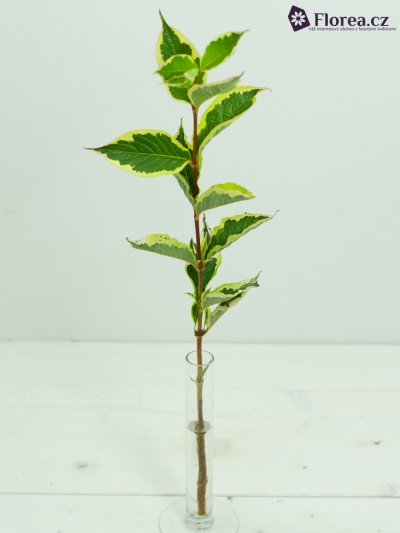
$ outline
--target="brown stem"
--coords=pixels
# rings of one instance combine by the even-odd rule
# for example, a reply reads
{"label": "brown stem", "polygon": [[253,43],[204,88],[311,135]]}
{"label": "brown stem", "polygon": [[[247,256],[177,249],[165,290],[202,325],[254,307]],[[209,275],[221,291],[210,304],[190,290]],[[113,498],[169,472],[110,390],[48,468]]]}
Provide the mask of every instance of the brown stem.
{"label": "brown stem", "polygon": [[[197,380],[197,406],[198,418],[196,426],[196,434],[199,468],[197,486],[198,514],[201,516],[206,514],[206,498],[207,474],[203,409],[203,384],[202,367],[198,365]],[[200,301],[203,290],[203,267],[201,251],[201,240],[198,214],[194,210],[194,216],[196,243],[196,247],[198,266],[198,300]],[[198,169],[197,122],[197,108],[192,105],[193,117],[193,154],[192,159],[194,183],[194,196],[197,197],[199,191],[198,184]],[[197,336],[197,364],[202,365],[202,347],[203,325],[203,313],[200,306],[198,313],[196,338]]]}

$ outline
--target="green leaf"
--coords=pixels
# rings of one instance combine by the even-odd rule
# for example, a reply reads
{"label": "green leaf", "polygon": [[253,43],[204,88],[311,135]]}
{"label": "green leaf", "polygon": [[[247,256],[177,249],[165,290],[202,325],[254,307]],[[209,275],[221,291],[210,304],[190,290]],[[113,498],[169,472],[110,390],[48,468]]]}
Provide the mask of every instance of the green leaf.
{"label": "green leaf", "polygon": [[[194,206],[194,180],[193,169],[191,165],[187,164],[180,172],[174,175],[185,195],[189,201],[192,206]],[[192,157],[192,148],[187,138],[183,128],[182,120],[181,120],[179,129],[175,136],[178,141],[183,146],[189,150]]]}
{"label": "green leaf", "polygon": [[195,204],[195,209],[198,214],[204,211],[225,205],[254,198],[253,194],[245,188],[234,183],[226,183],[224,184],[218,184],[214,185],[197,197]]}
{"label": "green leaf", "polygon": [[203,271],[203,292],[210,282],[216,275],[222,260],[222,255],[218,252],[212,259],[205,264]]}
{"label": "green leaf", "polygon": [[219,286],[215,289],[209,292],[204,296],[202,304],[204,307],[208,307],[214,305],[230,300],[233,297],[250,288],[258,287],[259,285],[257,280],[260,274],[252,278],[233,283],[224,284]]}
{"label": "green leaf", "polygon": [[196,380],[189,376],[192,382],[197,383],[203,383],[204,381],[204,376],[208,369],[210,365],[209,363],[203,370],[202,370],[200,379],[198,381],[196,378]]}
{"label": "green leaf", "polygon": [[203,215],[203,226],[201,242],[201,254],[203,258],[205,258],[208,247],[208,245],[211,239],[211,229],[208,225],[206,221],[206,217],[204,213]]}
{"label": "green leaf", "polygon": [[195,293],[196,295],[198,288],[198,271],[193,265],[189,263],[185,265],[185,271],[192,283]]}
{"label": "green leaf", "polygon": [[217,66],[230,57],[233,53],[240,38],[246,32],[231,32],[220,35],[217,39],[210,42],[207,46],[201,61],[201,70],[209,70]]}
{"label": "green leaf", "polygon": [[188,97],[191,103],[197,108],[203,103],[207,100],[213,97],[230,91],[237,86],[240,80],[243,73],[241,75],[234,77],[229,78],[225,80],[204,85],[198,85],[196,84],[188,90]]}
{"label": "green leaf", "polygon": [[196,68],[186,72],[185,73],[184,75],[175,77],[164,83],[170,87],[183,88],[190,88],[193,84],[198,72]]}
{"label": "green leaf", "polygon": [[208,225],[207,223],[205,213],[203,216],[203,226],[202,235],[203,239],[206,243],[208,245],[210,241],[211,237],[211,229]]}
{"label": "green leaf", "polygon": [[[168,59],[175,55],[188,55],[192,57],[196,63],[197,68],[200,64],[200,55],[192,43],[178,30],[169,26],[160,12],[160,16],[162,21],[162,30],[157,41],[156,48],[156,55],[158,67],[161,68]],[[169,94],[173,99],[191,104],[187,94],[188,88],[186,87],[167,86],[166,87]],[[199,73],[198,78],[198,83],[205,83],[205,73]]]}
{"label": "green leaf", "polygon": [[93,150],[104,155],[108,162],[133,174],[142,177],[152,177],[179,172],[186,166],[191,159],[190,151],[183,146],[176,139],[166,132],[154,130],[138,130],[129,132],[117,138],[109,144]]}
{"label": "green leaf", "polygon": [[169,26],[160,11],[160,15],[162,23],[162,29],[157,41],[156,48],[157,65],[160,67],[172,56],[185,54],[190,56],[199,62],[200,55],[192,43],[178,30]]}
{"label": "green leaf", "polygon": [[176,100],[185,102],[189,104],[191,104],[191,103],[188,96],[188,88],[184,87],[167,86],[167,89],[171,97]]}
{"label": "green leaf", "polygon": [[198,319],[198,305],[196,301],[194,301],[191,307],[191,316],[194,323],[196,326]]}
{"label": "green leaf", "polygon": [[207,77],[207,73],[204,71],[199,71],[199,72],[196,84],[202,85],[205,84]]}
{"label": "green leaf", "polygon": [[196,256],[197,252],[196,250],[196,246],[193,240],[193,238],[191,238],[190,241],[190,247],[194,255]]}
{"label": "green leaf", "polygon": [[[176,100],[185,102],[191,105],[191,102],[188,96],[188,87],[182,87],[170,86],[166,85],[167,90],[172,98]],[[199,72],[197,79],[197,83],[201,84],[205,83],[206,79],[206,72]]]}
{"label": "green leaf", "polygon": [[252,87],[237,87],[229,93],[218,96],[206,110],[203,115],[199,124],[198,137],[198,145],[201,152],[208,142],[220,132],[231,124],[235,120],[241,116],[245,112],[255,103],[255,97],[259,91],[265,89]]}
{"label": "green leaf", "polygon": [[183,260],[187,262],[187,263],[196,264],[196,259],[190,247],[190,246],[175,239],[166,234],[151,234],[144,238],[144,239],[133,241],[128,240],[132,247],[137,249],[157,253],[166,256]]}
{"label": "green leaf", "polygon": [[212,230],[211,239],[207,251],[206,258],[211,258],[216,253],[227,247],[244,235],[250,231],[256,228],[263,223],[271,219],[274,215],[268,215],[244,213],[245,214],[225,218],[221,220],[220,224]]}
{"label": "green leaf", "polygon": [[[179,172],[180,173],[174,175],[183,191],[188,200],[194,208],[195,197],[194,178],[193,168],[190,163]],[[202,163],[202,157],[203,156],[199,155],[198,160],[198,180],[200,179],[200,175]],[[198,191],[199,193],[199,186]]]}
{"label": "green leaf", "polygon": [[192,206],[194,207],[194,179],[193,170],[192,166],[189,164],[179,172],[173,176],[177,179],[179,185]]}
{"label": "green leaf", "polygon": [[246,289],[230,299],[220,304],[212,311],[207,315],[206,323],[207,331],[231,308],[241,301],[247,293],[249,289]]}
{"label": "green leaf", "polygon": [[188,55],[176,55],[169,58],[161,68],[157,71],[162,77],[167,84],[183,87],[188,87],[192,85],[198,73],[198,68],[193,58]]}
{"label": "green leaf", "polygon": [[179,141],[181,145],[188,149],[191,149],[192,147],[189,142],[184,131],[182,118],[180,124],[178,131],[175,135],[175,138]]}
{"label": "green leaf", "polygon": [[[210,282],[215,276],[221,263],[222,258],[221,254],[217,253],[212,259],[205,264],[203,271],[203,292],[207,286]],[[188,264],[185,266],[185,270],[192,283],[195,292],[197,295],[198,287],[198,271],[192,264]]]}

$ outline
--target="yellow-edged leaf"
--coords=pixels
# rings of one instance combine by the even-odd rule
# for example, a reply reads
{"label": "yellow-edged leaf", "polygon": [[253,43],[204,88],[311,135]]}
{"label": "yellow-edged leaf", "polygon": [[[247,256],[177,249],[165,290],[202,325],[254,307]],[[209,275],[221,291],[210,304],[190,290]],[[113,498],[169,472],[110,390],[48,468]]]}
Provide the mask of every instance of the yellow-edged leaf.
{"label": "yellow-edged leaf", "polygon": [[166,174],[173,174],[182,170],[188,163],[191,159],[190,151],[179,143],[175,138],[166,132],[155,130],[138,130],[126,133],[105,146],[93,149],[104,156],[113,165],[141,177],[155,177]]}
{"label": "yellow-edged leaf", "polygon": [[253,87],[245,87],[241,86],[234,89],[228,93],[218,96],[204,112],[200,121],[198,131],[198,142],[199,150],[202,151],[209,141],[243,114],[255,103],[257,93],[265,89]]}
{"label": "yellow-edged leaf", "polygon": [[198,214],[205,211],[225,205],[245,200],[253,199],[254,195],[249,191],[243,187],[234,183],[225,183],[223,184],[217,184],[212,186],[197,197],[195,204],[195,209]]}
{"label": "yellow-edged leaf", "polygon": [[190,246],[175,239],[166,234],[151,234],[143,239],[134,241],[127,240],[133,248],[147,251],[182,260],[194,265],[196,264],[196,259],[190,247]]}

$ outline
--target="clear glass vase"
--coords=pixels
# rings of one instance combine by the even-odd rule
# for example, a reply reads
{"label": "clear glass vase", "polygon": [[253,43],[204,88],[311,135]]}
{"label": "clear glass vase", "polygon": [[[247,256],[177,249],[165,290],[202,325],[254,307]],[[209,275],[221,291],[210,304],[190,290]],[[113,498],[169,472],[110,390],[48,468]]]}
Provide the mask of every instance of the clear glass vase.
{"label": "clear glass vase", "polygon": [[181,533],[205,530],[209,533],[236,533],[238,526],[238,518],[230,506],[219,500],[213,499],[213,401],[213,388],[214,358],[210,352],[202,351],[201,365],[197,359],[197,352],[190,352],[186,357],[185,363],[186,369],[185,421],[186,433],[186,499],[178,501],[167,507],[160,517],[159,524],[161,533]]}
{"label": "clear glass vase", "polygon": [[197,352],[190,352],[186,357],[186,418],[185,422],[186,432],[186,521],[193,529],[207,529],[213,521],[212,513],[213,501],[213,407],[213,387],[214,357],[208,352],[203,352],[201,366],[197,362]]}

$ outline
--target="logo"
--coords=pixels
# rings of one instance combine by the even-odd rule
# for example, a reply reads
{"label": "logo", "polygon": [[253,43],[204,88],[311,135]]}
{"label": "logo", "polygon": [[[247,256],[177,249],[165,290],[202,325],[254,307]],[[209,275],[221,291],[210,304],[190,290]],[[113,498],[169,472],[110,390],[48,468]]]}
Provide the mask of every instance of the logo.
{"label": "logo", "polygon": [[397,31],[397,28],[389,25],[389,16],[374,16],[370,17],[360,16],[330,16],[330,14],[323,12],[314,13],[314,19],[311,15],[315,25],[311,26],[310,21],[304,9],[293,5],[290,10],[288,18],[294,32],[307,28],[311,31],[316,32],[320,31],[343,32],[368,32]]}
{"label": "logo", "polygon": [[310,26],[310,22],[304,9],[294,6],[292,6],[288,16],[290,24],[295,32]]}

